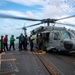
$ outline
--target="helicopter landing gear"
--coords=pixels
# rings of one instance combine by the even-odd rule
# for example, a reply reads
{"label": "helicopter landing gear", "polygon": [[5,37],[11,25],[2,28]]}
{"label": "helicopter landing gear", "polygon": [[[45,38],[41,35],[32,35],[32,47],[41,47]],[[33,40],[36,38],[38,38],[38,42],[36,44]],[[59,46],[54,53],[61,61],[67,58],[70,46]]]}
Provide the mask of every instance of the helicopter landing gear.
{"label": "helicopter landing gear", "polygon": [[57,52],[59,51],[55,48],[52,48],[51,51],[53,52]]}

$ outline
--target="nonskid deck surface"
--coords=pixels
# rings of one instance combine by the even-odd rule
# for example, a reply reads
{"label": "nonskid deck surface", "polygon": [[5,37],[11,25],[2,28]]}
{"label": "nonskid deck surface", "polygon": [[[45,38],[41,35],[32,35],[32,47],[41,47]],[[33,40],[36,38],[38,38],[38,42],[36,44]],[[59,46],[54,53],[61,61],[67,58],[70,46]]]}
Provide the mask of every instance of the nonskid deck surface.
{"label": "nonskid deck surface", "polygon": [[[30,52],[29,50],[25,50],[21,51],[15,50],[16,51],[11,50],[13,51],[3,52],[1,55],[1,61],[0,59],[1,63],[1,66],[0,75],[41,75],[39,74],[44,75],[50,75],[43,66],[39,59],[36,57],[35,53],[35,52]],[[39,53],[37,51],[36,54],[41,54],[43,53]]]}
{"label": "nonskid deck surface", "polygon": [[[74,68],[75,60],[74,62],[75,57],[73,54],[73,56],[61,53],[60,54],[58,53],[47,53],[41,50],[36,52],[32,52],[28,49],[29,50],[23,50],[21,51],[17,50],[13,50],[1,53],[0,56],[0,75],[70,75],[70,73],[75,74],[75,66]],[[61,64],[65,65],[67,66],[60,66]],[[70,70],[68,74],[68,69],[71,69]],[[60,61],[60,65],[59,63]],[[69,68],[67,67],[69,66]],[[67,64],[68,63],[70,64]]]}

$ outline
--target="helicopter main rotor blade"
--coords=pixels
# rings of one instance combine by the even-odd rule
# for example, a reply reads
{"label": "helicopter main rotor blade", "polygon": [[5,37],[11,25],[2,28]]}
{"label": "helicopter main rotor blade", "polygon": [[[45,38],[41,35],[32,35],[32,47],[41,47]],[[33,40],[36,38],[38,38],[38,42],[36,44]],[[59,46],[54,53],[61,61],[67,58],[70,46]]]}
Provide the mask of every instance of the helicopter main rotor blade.
{"label": "helicopter main rotor blade", "polygon": [[0,18],[8,18],[15,19],[24,20],[35,21],[43,21],[39,19],[33,19],[29,18],[21,17],[10,15],[4,14],[0,14]]}
{"label": "helicopter main rotor blade", "polygon": [[73,16],[63,17],[65,18],[56,19],[56,21],[65,19],[75,17],[75,15],[71,15]]}
{"label": "helicopter main rotor blade", "polygon": [[36,26],[44,23],[41,23],[43,22],[39,23],[27,26],[25,27],[31,27]]}
{"label": "helicopter main rotor blade", "polygon": [[44,24],[42,22],[40,23],[35,24],[27,26],[26,26],[19,28],[16,29],[25,29],[29,27],[38,26],[36,25]]}
{"label": "helicopter main rotor blade", "polygon": [[68,26],[72,26],[73,27],[74,26],[75,28],[75,25],[73,24],[68,24],[56,22],[56,24],[60,24]]}

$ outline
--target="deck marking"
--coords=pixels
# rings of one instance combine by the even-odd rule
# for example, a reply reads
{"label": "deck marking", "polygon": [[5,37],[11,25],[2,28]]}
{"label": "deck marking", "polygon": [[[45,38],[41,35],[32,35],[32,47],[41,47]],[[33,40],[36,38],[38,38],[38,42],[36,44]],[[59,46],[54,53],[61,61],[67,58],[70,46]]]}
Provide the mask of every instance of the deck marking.
{"label": "deck marking", "polygon": [[5,54],[5,52],[2,52],[1,55]]}
{"label": "deck marking", "polygon": [[65,75],[53,64],[50,60],[50,63],[57,71],[63,75]]}
{"label": "deck marking", "polygon": [[15,61],[17,59],[13,58],[11,59],[3,59],[0,61]]}
{"label": "deck marking", "polygon": [[1,64],[1,53],[0,55],[0,66]]}

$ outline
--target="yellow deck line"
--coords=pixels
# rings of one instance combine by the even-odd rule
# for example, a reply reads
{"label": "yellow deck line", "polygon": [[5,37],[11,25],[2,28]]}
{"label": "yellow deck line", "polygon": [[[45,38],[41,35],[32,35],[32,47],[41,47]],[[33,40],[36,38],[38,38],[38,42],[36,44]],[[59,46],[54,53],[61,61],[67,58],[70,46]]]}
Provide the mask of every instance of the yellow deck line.
{"label": "yellow deck line", "polygon": [[15,61],[17,59],[13,58],[11,59],[2,59],[1,62],[4,61]]}
{"label": "yellow deck line", "polygon": [[1,64],[1,53],[0,55],[0,66]]}
{"label": "yellow deck line", "polygon": [[6,53],[4,52],[1,53],[2,55]]}

